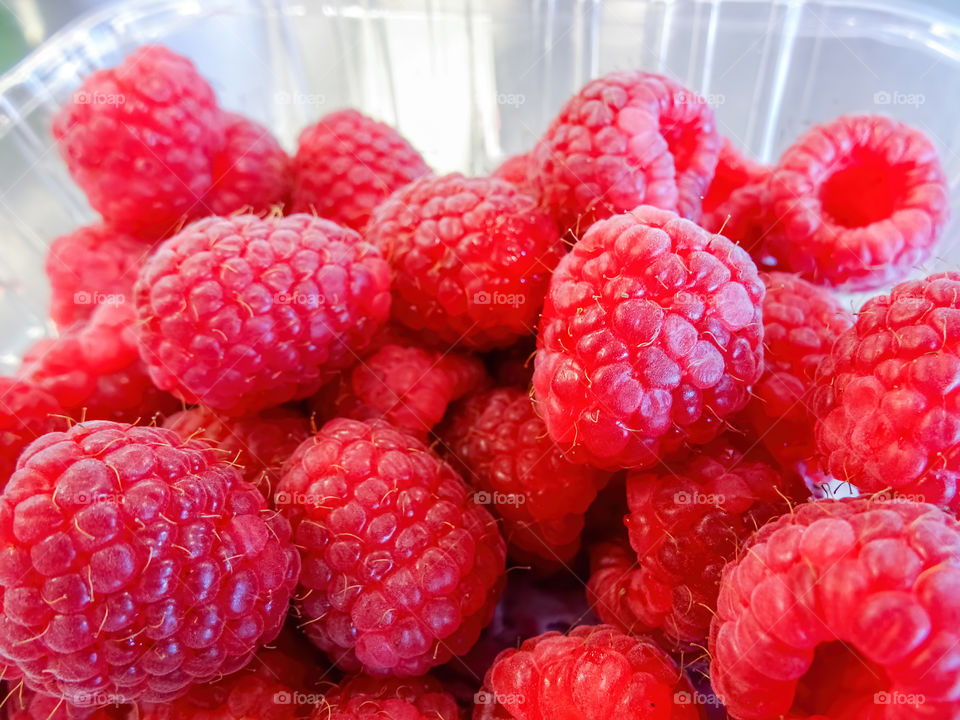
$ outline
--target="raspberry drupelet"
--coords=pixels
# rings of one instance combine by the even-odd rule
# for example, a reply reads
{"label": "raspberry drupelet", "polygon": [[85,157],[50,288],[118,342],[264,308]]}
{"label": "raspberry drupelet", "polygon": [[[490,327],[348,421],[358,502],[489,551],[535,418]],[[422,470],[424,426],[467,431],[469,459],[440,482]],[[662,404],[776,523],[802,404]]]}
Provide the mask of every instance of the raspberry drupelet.
{"label": "raspberry drupelet", "polygon": [[244,479],[259,489],[267,500],[271,500],[280,478],[284,464],[302,442],[313,434],[311,419],[296,409],[284,407],[271,408],[252,414],[234,418],[218,415],[206,408],[196,407],[173,414],[164,421],[163,426],[176,432],[185,439],[201,438],[216,446],[222,452],[221,459],[229,461],[239,469]]}
{"label": "raspberry drupelet", "polygon": [[87,702],[83,705],[73,705],[60,698],[32,691],[22,685],[6,692],[1,716],[6,720],[133,720],[133,706],[125,704],[102,707],[91,706]]}
{"label": "raspberry drupelet", "polygon": [[267,508],[263,497],[205,442],[185,441],[167,429],[94,421],[43,436],[27,447],[0,498],[0,658],[23,674],[28,687],[76,704],[88,704],[91,697],[117,703],[136,701],[169,702],[193,686],[242,669],[260,645],[278,636],[301,568],[288,521]]}
{"label": "raspberry drupelet", "polygon": [[700,217],[702,199],[714,175],[721,145],[712,110],[705,100],[666,77],[640,71],[616,71],[590,82],[568,101],[530,153],[528,169],[532,192],[556,219],[562,233],[579,237],[597,220],[622,213],[644,204],[678,212],[682,216],[696,221]]}
{"label": "raspberry drupelet", "polygon": [[552,278],[541,321],[533,382],[539,411],[551,436],[574,461],[609,468],[650,466],[686,442],[701,444],[712,440],[724,427],[724,419],[743,408],[762,370],[762,328],[759,311],[765,288],[749,255],[720,235],[713,235],[670,212],[646,206],[596,223],[559,265]]}
{"label": "raspberry drupelet", "polygon": [[908,501],[859,499],[806,503],[760,529],[737,560],[725,567],[709,645],[712,683],[732,716],[744,720],[778,720],[784,717],[803,719],[860,720],[867,718],[960,718],[960,689],[956,680],[960,654],[957,619],[960,615],[960,526],[955,519],[930,505]]}
{"label": "raspberry drupelet", "polygon": [[470,355],[455,352],[441,353],[414,345],[391,344],[384,345],[320,391],[310,403],[321,420],[345,417],[361,420],[384,419],[394,426],[412,433],[425,440],[435,425],[444,417],[449,404],[472,390],[486,378],[482,361]]}
{"label": "raspberry drupelet", "polygon": [[136,335],[136,311],[134,306],[120,298],[120,304],[102,304],[97,306],[87,323],[71,327],[58,337],[41,339],[26,351],[18,374],[54,396],[65,414],[76,420],[112,420],[146,424],[181,409],[181,403],[171,395],[155,386],[139,356]]}
{"label": "raspberry drupelet", "polygon": [[70,173],[91,204],[111,226],[152,240],[170,234],[189,216],[202,213],[202,202],[213,181],[213,160],[223,140],[223,119],[210,86],[199,74],[190,60],[160,46],[146,45],[134,51],[117,67],[91,73],[53,119],[53,136]]}
{"label": "raspberry drupelet", "polygon": [[292,211],[320,215],[357,231],[363,231],[373,209],[394,191],[420,177],[430,174],[430,168],[418,152],[393,128],[351,109],[332,112],[302,131],[294,161],[294,185],[292,193]]}
{"label": "raspberry drupelet", "polygon": [[135,292],[139,321],[139,350],[156,385],[189,403],[198,403],[229,415],[242,415],[313,394],[336,371],[352,365],[390,314],[390,270],[379,251],[355,232],[314,216],[299,214],[282,218],[247,215],[207,218],[190,225],[157,249],[141,270]]}
{"label": "raspberry drupelet", "polygon": [[471,349],[484,350],[505,346],[533,332],[552,271],[566,249],[551,218],[528,196],[506,181],[493,178],[471,178],[455,174],[422,178],[397,191],[374,210],[365,237],[380,248],[394,271],[393,318],[408,328],[450,344],[457,343]]}
{"label": "raspberry drupelet", "polygon": [[764,332],[764,373],[754,389],[744,414],[756,436],[779,463],[788,469],[815,456],[814,430],[816,419],[813,408],[816,371],[824,357],[830,353],[838,336],[853,325],[854,317],[828,289],[816,286],[794,275],[774,272],[762,275],[766,288],[762,309]]}
{"label": "raspberry drupelet", "polygon": [[438,431],[445,456],[504,522],[503,531],[512,554],[519,561],[529,561],[541,569],[557,569],[572,561],[580,546],[580,538],[584,525],[584,514],[609,475],[585,465],[574,465],[568,462],[547,434],[543,422],[536,414],[527,392],[514,388],[499,388],[473,395],[457,406]]}
{"label": "raspberry drupelet", "polygon": [[592,575],[588,586],[594,610],[601,619],[633,633],[660,631],[675,648],[703,642],[707,637],[724,564],[736,557],[743,541],[768,520],[790,510],[791,505],[803,501],[809,494],[798,476],[784,473],[761,451],[745,455],[723,438],[694,451],[684,462],[671,464],[670,470],[628,473],[626,490],[630,513],[624,518],[630,545],[626,547],[620,540],[600,544],[592,549]]}
{"label": "raspberry drupelet", "polygon": [[213,182],[203,202],[204,215],[228,215],[239,211],[263,214],[283,205],[289,196],[292,175],[290,158],[267,128],[250,119],[236,113],[223,113],[224,130],[223,143],[213,158]]}
{"label": "raspberry drupelet", "polygon": [[784,153],[768,180],[770,212],[775,224],[767,239],[773,255],[781,261],[783,270],[797,272],[813,282],[855,290],[870,290],[898,280],[929,257],[949,215],[949,191],[936,149],[923,132],[882,116],[861,116],[843,116],[807,131]]}
{"label": "raspberry drupelet", "polygon": [[297,603],[304,633],[341,668],[379,675],[416,676],[470,649],[492,616],[505,575],[505,545],[492,515],[475,501],[462,479],[419,440],[382,422],[334,419],[301,445],[288,462],[274,499],[276,507],[291,519],[304,564]]}
{"label": "raspberry drupelet", "polygon": [[723,138],[714,175],[704,196],[702,206],[703,216],[701,224],[708,229],[717,232],[708,226],[707,219],[716,211],[724,206],[739,188],[765,180],[769,169],[740,152],[728,138]]}
{"label": "raspberry drupelet", "polygon": [[44,268],[50,284],[50,316],[60,329],[64,329],[80,321],[87,320],[100,303],[132,302],[132,289],[140,267],[150,252],[151,246],[134,236],[113,230],[100,223],[82,227],[55,239],[51,242]]}
{"label": "raspberry drupelet", "polygon": [[13,472],[20,453],[28,444],[40,436],[66,426],[63,410],[54,396],[33,382],[18,378],[0,376],[0,490]]}
{"label": "raspberry drupelet", "polygon": [[643,718],[651,720],[699,720],[700,708],[690,702],[693,689],[670,656],[647,638],[629,636],[608,625],[580,625],[566,634],[551,632],[525,640],[517,649],[503,650],[486,674],[483,689],[478,693],[473,720],[608,720],[612,718]]}
{"label": "raspberry drupelet", "polygon": [[957,481],[960,474],[960,390],[957,380],[960,370],[960,274],[952,272],[900,283],[887,294],[877,296],[864,303],[853,327],[844,332],[819,367],[813,406],[817,418],[816,443],[827,472],[842,481],[848,481],[869,494],[888,489],[936,504],[957,503]]}
{"label": "raspberry drupelet", "polygon": [[313,720],[461,720],[461,714],[454,697],[445,691],[441,684],[429,676],[402,679],[371,677],[359,675],[348,679],[325,694],[314,710]]}

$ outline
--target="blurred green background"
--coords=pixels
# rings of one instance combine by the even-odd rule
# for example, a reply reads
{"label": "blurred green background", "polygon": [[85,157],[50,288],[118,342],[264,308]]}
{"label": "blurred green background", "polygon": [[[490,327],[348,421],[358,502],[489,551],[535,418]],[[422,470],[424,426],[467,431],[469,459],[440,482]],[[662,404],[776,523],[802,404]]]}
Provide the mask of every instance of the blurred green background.
{"label": "blurred green background", "polygon": [[[33,48],[72,20],[91,10],[123,2],[136,2],[136,0],[0,0],[0,73],[12,66]],[[955,17],[960,17],[960,0],[901,0],[906,4],[918,10],[934,8]],[[543,2],[543,0],[516,0],[516,2]]]}

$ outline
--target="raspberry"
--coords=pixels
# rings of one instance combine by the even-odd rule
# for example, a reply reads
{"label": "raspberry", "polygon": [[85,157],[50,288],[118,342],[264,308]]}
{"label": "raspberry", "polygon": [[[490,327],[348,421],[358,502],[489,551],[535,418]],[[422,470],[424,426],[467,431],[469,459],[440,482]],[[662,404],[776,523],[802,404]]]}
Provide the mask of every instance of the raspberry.
{"label": "raspberry", "polygon": [[645,204],[679,212],[684,217],[696,220],[700,216],[702,200],[715,171],[721,144],[714,122],[713,111],[705,101],[668,78],[639,71],[621,71],[593,80],[567,102],[530,154],[530,181],[542,203],[554,215],[563,233],[570,232],[579,237],[593,222]]}
{"label": "raspberry", "polygon": [[213,183],[204,200],[206,214],[214,215],[226,215],[242,210],[257,214],[268,213],[273,207],[281,206],[286,202],[291,182],[291,160],[267,128],[244,116],[232,113],[224,113],[224,143],[213,159]]}
{"label": "raspberry", "polygon": [[177,400],[154,385],[138,355],[135,333],[136,311],[130,303],[122,302],[116,305],[108,304],[98,305],[87,324],[73,327],[54,339],[44,339],[36,343],[25,353],[19,374],[55,397],[65,413],[77,420],[111,420],[149,423],[152,417],[170,415],[182,406]]}
{"label": "raspberry", "polygon": [[[959,662],[957,623],[960,612],[960,526],[955,519],[929,505],[907,501],[879,502],[863,499],[806,503],[760,529],[739,559],[725,568],[710,640],[712,682],[732,716],[745,720],[821,717],[844,720],[879,717],[956,717],[960,709],[957,669]],[[877,708],[886,696],[892,709]]]}
{"label": "raspberry", "polygon": [[430,168],[416,150],[392,127],[373,120],[354,110],[348,109],[330,113],[302,131],[294,160],[293,212],[307,212],[331,219],[354,230],[363,231],[373,209],[393,192],[417,178],[430,174]]}
{"label": "raspberry", "polygon": [[701,444],[714,438],[722,428],[724,418],[743,408],[762,369],[760,306],[765,289],[748,254],[721,236],[713,235],[668,211],[646,206],[595,224],[561,262],[552,277],[540,325],[533,381],[539,408],[551,437],[567,451],[571,460],[609,468],[650,466],[686,441]]}
{"label": "raspberry", "polygon": [[798,476],[785,475],[764,456],[746,456],[722,438],[697,451],[682,463],[663,471],[628,473],[626,491],[630,512],[624,520],[633,552],[616,543],[598,545],[592,552],[592,574],[589,585],[594,609],[601,619],[631,632],[660,631],[676,646],[703,641],[707,636],[724,563],[736,556],[742,542],[767,520],[790,510],[790,500],[802,501],[809,495]]}
{"label": "raspberry", "polygon": [[196,222],[162,244],[142,268],[135,292],[140,321],[140,352],[156,385],[191,403],[200,403],[229,415],[241,415],[315,393],[334,371],[351,365],[389,315],[389,269],[376,248],[362,240],[360,236],[329,221],[302,214],[282,218],[239,215],[228,218],[212,217]]}
{"label": "raspberry", "polygon": [[944,273],[898,284],[888,295],[877,296],[864,304],[853,327],[843,333],[819,367],[812,405],[817,418],[816,442],[827,472],[868,492],[890,488],[939,505],[955,499],[960,468],[960,389],[956,380],[960,374],[960,273]]}
{"label": "raspberry", "polygon": [[386,344],[365,359],[350,372],[329,385],[313,401],[314,410],[323,418],[346,417],[361,420],[384,419],[394,426],[408,431],[425,440],[433,427],[443,418],[449,404],[471,390],[486,377],[482,363],[474,357],[458,353],[441,354],[418,347]]}
{"label": "raspberry", "polygon": [[547,435],[543,422],[536,414],[527,392],[512,388],[500,388],[471,396],[454,411],[439,432],[446,458],[478,492],[477,497],[483,499],[504,522],[504,534],[513,554],[550,570],[571,562],[579,549],[585,512],[607,479],[607,474],[584,465],[570,465]]}
{"label": "raspberry", "polygon": [[371,423],[335,418],[299,447],[287,464],[274,502],[290,518],[304,563],[298,604],[305,634],[339,666],[350,671],[362,668],[370,674],[416,675],[469,650],[491,617],[501,589],[505,570],[505,548],[495,522],[485,508],[470,501],[466,485],[447,464],[432,454],[422,442],[377,420]]}
{"label": "raspberry", "polygon": [[266,499],[271,499],[280,478],[283,465],[301,443],[313,434],[311,420],[300,412],[289,408],[279,407],[236,418],[222,417],[205,408],[198,407],[176,413],[165,420],[163,426],[176,432],[183,438],[201,438],[218,447],[223,453],[221,457],[237,467],[244,479],[259,489]]}
{"label": "raspberry", "polygon": [[[742,154],[727,138],[722,138],[715,173],[703,198],[702,207],[704,219],[711,213],[726,203],[735,191],[747,185],[761,182],[766,179],[768,169]],[[701,223],[705,228],[710,229],[705,223]]]}
{"label": "raspberry", "polygon": [[857,290],[874,289],[899,279],[931,255],[932,249],[949,215],[949,192],[937,152],[923,133],[893,120],[877,116],[847,116],[807,130],[784,154],[769,180],[771,213],[778,220],[768,239],[773,252],[789,269],[815,282]]}
{"label": "raspberry", "polygon": [[0,376],[0,490],[13,472],[20,453],[27,445],[41,435],[59,429],[65,423],[62,417],[63,411],[54,396],[34,383],[16,378]]}
{"label": "raspberry", "polygon": [[815,373],[824,356],[829,354],[838,336],[853,324],[854,318],[829,291],[789,274],[775,272],[762,275],[767,290],[762,306],[764,333],[764,374],[755,387],[745,412],[749,423],[768,451],[786,468],[813,457],[816,450],[813,431],[816,420],[812,407]]}
{"label": "raspberry", "polygon": [[277,649],[259,651],[245,668],[214,683],[193,686],[187,694],[169,703],[140,703],[136,720],[307,720],[311,715],[312,705],[306,702],[312,673],[317,669],[306,665],[302,660]]}
{"label": "raspberry", "polygon": [[327,694],[315,709],[313,716],[314,720],[459,720],[461,716],[455,700],[437,681],[428,676],[413,679],[377,678],[355,676]]}
{"label": "raspberry", "polygon": [[770,270],[779,267],[780,261],[773,255],[768,238],[773,222],[770,212],[769,188],[765,182],[757,182],[745,185],[733,191],[728,199],[711,212],[705,213],[700,223],[707,231],[721,234],[747,251],[759,267]]}
{"label": "raspberry", "polygon": [[98,304],[111,301],[122,302],[130,299],[133,284],[140,266],[150,251],[150,246],[137,238],[108,228],[100,223],[83,227],[53,240],[50,246],[45,267],[51,289],[50,316],[61,329],[89,318]]}
{"label": "raspberry", "polygon": [[393,317],[404,326],[448,343],[459,343],[477,350],[508,345],[519,337],[532,334],[551,272],[564,252],[552,219],[536,207],[535,201],[505,181],[488,178],[467,178],[456,173],[447,176],[422,178],[396,192],[372,213],[366,238],[381,248],[394,270]]}
{"label": "raspberry", "polygon": [[689,683],[668,655],[647,638],[627,636],[613,627],[580,625],[565,635],[552,631],[524,641],[519,648],[502,652],[487,673],[474,713],[474,720],[482,718],[515,718],[519,720],[602,720],[609,718],[643,718],[647,720],[697,720],[700,712],[696,706],[676,699],[683,693],[692,696]]}
{"label": "raspberry", "polygon": [[300,567],[287,520],[266,508],[265,500],[205,443],[181,440],[173,431],[96,420],[43,436],[27,447],[0,498],[0,657],[18,667],[30,688],[79,704],[104,696],[115,702],[172,700],[194,685],[242,669],[260,644],[274,639],[282,626]]}
{"label": "raspberry", "polygon": [[100,213],[111,227],[152,239],[171,233],[186,216],[199,212],[199,204],[212,185],[213,158],[222,141],[223,121],[212,90],[190,61],[161,46],[143,46],[132,53],[118,67],[91,73],[53,120],[53,136],[71,175],[87,196],[92,207]]}
{"label": "raspberry", "polygon": [[514,185],[523,192],[528,195],[535,196],[536,189],[528,182],[528,173],[530,158],[530,154],[519,154],[508,157],[496,168],[491,173],[491,177],[500,179],[508,182]]}
{"label": "raspberry", "polygon": [[59,698],[35,692],[22,686],[4,694],[3,717],[7,720],[131,720],[131,706],[126,705],[101,708],[72,705]]}

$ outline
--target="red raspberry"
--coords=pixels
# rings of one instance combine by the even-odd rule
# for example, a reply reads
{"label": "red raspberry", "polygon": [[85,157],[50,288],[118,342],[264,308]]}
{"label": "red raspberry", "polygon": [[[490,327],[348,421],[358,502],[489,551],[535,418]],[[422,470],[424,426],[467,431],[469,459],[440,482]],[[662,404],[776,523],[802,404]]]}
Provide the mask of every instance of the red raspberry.
{"label": "red raspberry", "polygon": [[132,706],[126,705],[97,708],[86,704],[82,706],[72,705],[60,698],[35,692],[21,685],[4,694],[4,704],[0,714],[5,720],[132,720],[131,714]]}
{"label": "red raspberry", "polygon": [[798,462],[807,460],[815,454],[814,427],[816,420],[812,407],[815,373],[824,356],[829,354],[838,336],[853,324],[854,318],[827,289],[813,285],[797,276],[775,272],[762,275],[767,291],[762,304],[762,315],[764,330],[764,374],[755,387],[745,412],[752,429],[777,461],[786,467],[793,467]]}
{"label": "red raspberry", "polygon": [[552,438],[568,451],[571,460],[611,468],[650,466],[686,441],[700,444],[711,440],[722,428],[724,418],[741,409],[748,400],[750,386],[759,378],[762,367],[760,305],[765,289],[749,256],[720,235],[712,235],[671,212],[646,206],[595,224],[561,262],[553,275],[540,324],[534,378],[538,407]]}
{"label": "red raspberry", "polygon": [[0,498],[0,658],[17,666],[31,688],[80,704],[101,695],[119,703],[138,700],[164,702],[183,694],[192,684],[206,682],[243,668],[259,645],[274,639],[282,626],[300,567],[287,520],[266,508],[264,498],[206,443],[182,440],[170,430],[97,421],[79,424],[64,433],[48,433],[27,447]]}
{"label": "red raspberry", "polygon": [[948,503],[956,497],[960,465],[960,389],[956,380],[960,371],[960,273],[944,273],[898,284],[889,294],[872,298],[863,306],[853,327],[842,334],[819,368],[812,406],[817,417],[816,442],[827,472],[868,492],[889,489],[937,504]]}
{"label": "red raspberry", "polygon": [[680,212],[682,216],[696,220],[701,214],[701,201],[713,177],[722,141],[715,128],[713,111],[705,101],[668,78],[639,71],[620,71],[592,81],[566,103],[532,151],[530,179],[542,204],[551,210],[564,234],[569,231],[579,237],[594,221],[622,213],[644,204]]}
{"label": "red raspberry", "polygon": [[186,695],[169,703],[139,703],[136,720],[308,720],[314,705],[307,700],[320,694],[308,692],[317,668],[309,666],[303,660],[276,649],[264,649],[257,653],[245,668],[214,683],[193,686]]}
{"label": "red raspberry", "polygon": [[735,558],[742,542],[767,520],[788,511],[792,500],[800,502],[809,495],[800,478],[792,474],[786,476],[764,456],[746,456],[721,439],[697,451],[681,464],[656,472],[628,473],[626,491],[630,512],[624,520],[633,551],[631,556],[615,544],[602,544],[592,551],[592,574],[589,585],[595,611],[603,621],[618,625],[630,632],[662,631],[671,642],[678,646],[705,640],[715,607],[721,572],[726,561]]}
{"label": "red raspberry", "polygon": [[99,303],[115,301],[120,302],[130,300],[137,272],[151,249],[148,244],[135,237],[108,228],[101,223],[82,227],[52,241],[47,256],[45,270],[51,286],[50,316],[60,328],[65,328],[79,321],[88,319]]}
{"label": "red raspberry", "polygon": [[459,720],[461,716],[455,699],[435,680],[428,676],[413,679],[377,678],[354,676],[326,695],[314,710],[313,720]]}
{"label": "red raspberry", "polygon": [[764,181],[745,185],[733,191],[728,199],[710,213],[703,216],[700,223],[706,230],[723,235],[747,251],[761,269],[776,269],[780,264],[777,258],[773,255],[768,238],[773,222],[770,212],[769,187]]}
{"label": "red raspberry", "polygon": [[958,620],[960,613],[960,527],[955,519],[929,505],[906,501],[878,502],[862,499],[806,503],[760,529],[739,559],[725,567],[710,640],[712,683],[732,715],[745,720],[822,717],[834,720],[860,720],[864,718],[956,718],[960,712]]}
{"label": "red raspberry", "polygon": [[394,426],[408,431],[425,440],[434,426],[443,418],[449,404],[473,389],[485,378],[484,368],[479,359],[460,353],[442,354],[414,346],[387,344],[366,358],[351,371],[326,387],[313,399],[313,407],[321,418],[345,417],[361,420],[384,419]]}
{"label": "red raspberry", "polygon": [[162,244],[142,268],[135,291],[140,321],[140,352],[156,385],[191,403],[199,402],[225,414],[240,415],[314,394],[333,372],[352,364],[357,352],[362,351],[389,315],[389,269],[378,250],[355,233],[329,221],[302,214],[282,218],[241,215],[228,218],[212,217],[196,222]]}
{"label": "red raspberry", "polygon": [[607,479],[607,474],[584,465],[571,465],[547,434],[543,422],[536,414],[527,392],[512,388],[500,388],[473,395],[454,410],[439,432],[446,458],[478,492],[476,497],[483,499],[504,522],[504,534],[514,556],[551,570],[571,562],[579,549],[586,511]]}
{"label": "red raspberry", "polygon": [[303,559],[299,608],[307,636],[345,670],[363,669],[371,674],[416,675],[469,650],[491,617],[502,586],[505,564],[505,547],[494,520],[485,508],[472,502],[466,486],[453,470],[418,440],[379,421],[370,423],[338,418],[326,424],[317,435],[303,443],[288,462],[275,499],[276,506],[290,518]]}
{"label": "red raspberry", "polygon": [[581,625],[565,635],[552,631],[524,641],[519,648],[503,651],[488,671],[474,711],[473,719],[498,718],[525,720],[606,720],[610,718],[643,718],[647,720],[697,720],[700,716],[698,707],[683,700],[682,696],[692,697],[690,684],[670,657],[647,638],[629,636],[608,625],[589,626]]}
{"label": "red raspberry", "polygon": [[64,412],[53,395],[32,382],[16,378],[0,376],[0,490],[13,472],[20,453],[27,445],[38,437],[66,425],[62,416]]}
{"label": "red raspberry", "polygon": [[163,427],[174,430],[183,438],[203,438],[223,451],[220,459],[227,460],[239,469],[244,479],[259,489],[266,499],[271,499],[281,476],[283,465],[301,443],[313,434],[311,420],[298,410],[282,407],[272,408],[250,415],[234,418],[219,416],[209,409],[198,407],[173,414],[163,423]]}
{"label": "red raspberry", "polygon": [[53,120],[53,134],[71,175],[86,194],[90,203],[113,227],[151,239],[171,233],[185,216],[198,212],[199,204],[212,185],[213,157],[222,143],[223,121],[212,90],[188,59],[159,46],[141,46],[116,67],[91,73]]}
{"label": "red raspberry", "polygon": [[380,247],[394,269],[393,318],[410,328],[452,344],[459,342],[476,350],[508,345],[521,336],[532,334],[550,275],[564,251],[552,219],[536,207],[535,201],[505,181],[488,178],[469,178],[456,174],[423,178],[394,193],[372,213],[366,239]]}
{"label": "red raspberry", "polygon": [[863,290],[877,288],[899,279],[929,257],[949,214],[949,191],[936,149],[923,133],[898,122],[878,116],[845,116],[806,131],[785,153],[769,179],[771,213],[777,222],[769,237],[772,250],[788,270],[798,272],[814,282]]}
{"label": "red raspberry", "polygon": [[[769,171],[766,167],[743,155],[727,138],[722,138],[715,173],[703,198],[702,208],[704,220],[714,211],[725,204],[735,191],[745,186],[764,181]],[[704,221],[703,226],[712,230]]]}
{"label": "red raspberry", "polygon": [[347,109],[328,114],[302,131],[294,161],[294,184],[292,194],[292,211],[314,213],[361,232],[365,228],[372,210],[393,192],[415,179],[431,173],[430,169],[419,153],[393,128],[363,115],[355,110]]}
{"label": "red raspberry", "polygon": [[527,153],[524,154],[519,154],[508,157],[496,168],[491,173],[491,177],[504,180],[514,185],[523,192],[534,197],[537,190],[529,183],[528,176],[530,161],[530,155]]}
{"label": "red raspberry", "polygon": [[135,332],[136,312],[132,304],[124,302],[116,305],[106,304],[97,306],[87,324],[73,327],[57,338],[44,339],[36,343],[25,353],[19,374],[55,397],[66,414],[77,420],[111,420],[149,423],[151,418],[173,413],[182,406],[174,397],[154,386],[138,353]]}
{"label": "red raspberry", "polygon": [[267,213],[273,208],[285,204],[289,193],[291,181],[291,160],[269,130],[258,123],[239,114],[224,113],[224,143],[213,159],[213,183],[204,200],[205,212],[211,215],[227,215],[241,210],[257,214]]}

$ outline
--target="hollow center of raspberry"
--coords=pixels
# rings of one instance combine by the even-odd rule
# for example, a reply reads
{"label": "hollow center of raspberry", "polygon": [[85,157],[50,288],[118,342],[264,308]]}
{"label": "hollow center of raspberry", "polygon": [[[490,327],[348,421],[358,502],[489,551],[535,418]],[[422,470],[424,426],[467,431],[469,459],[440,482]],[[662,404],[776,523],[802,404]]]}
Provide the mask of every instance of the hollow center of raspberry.
{"label": "hollow center of raspberry", "polygon": [[904,169],[889,166],[876,157],[861,158],[832,174],[821,187],[820,197],[824,212],[837,224],[848,228],[863,227],[889,217],[896,209],[906,187],[906,178]]}
{"label": "hollow center of raspberry", "polygon": [[854,649],[841,641],[821,644],[815,651],[814,662],[798,682],[791,714],[801,717],[812,715],[823,715],[840,720],[860,718],[862,709],[874,706],[876,698],[890,688],[890,681],[884,669],[867,660]]}

